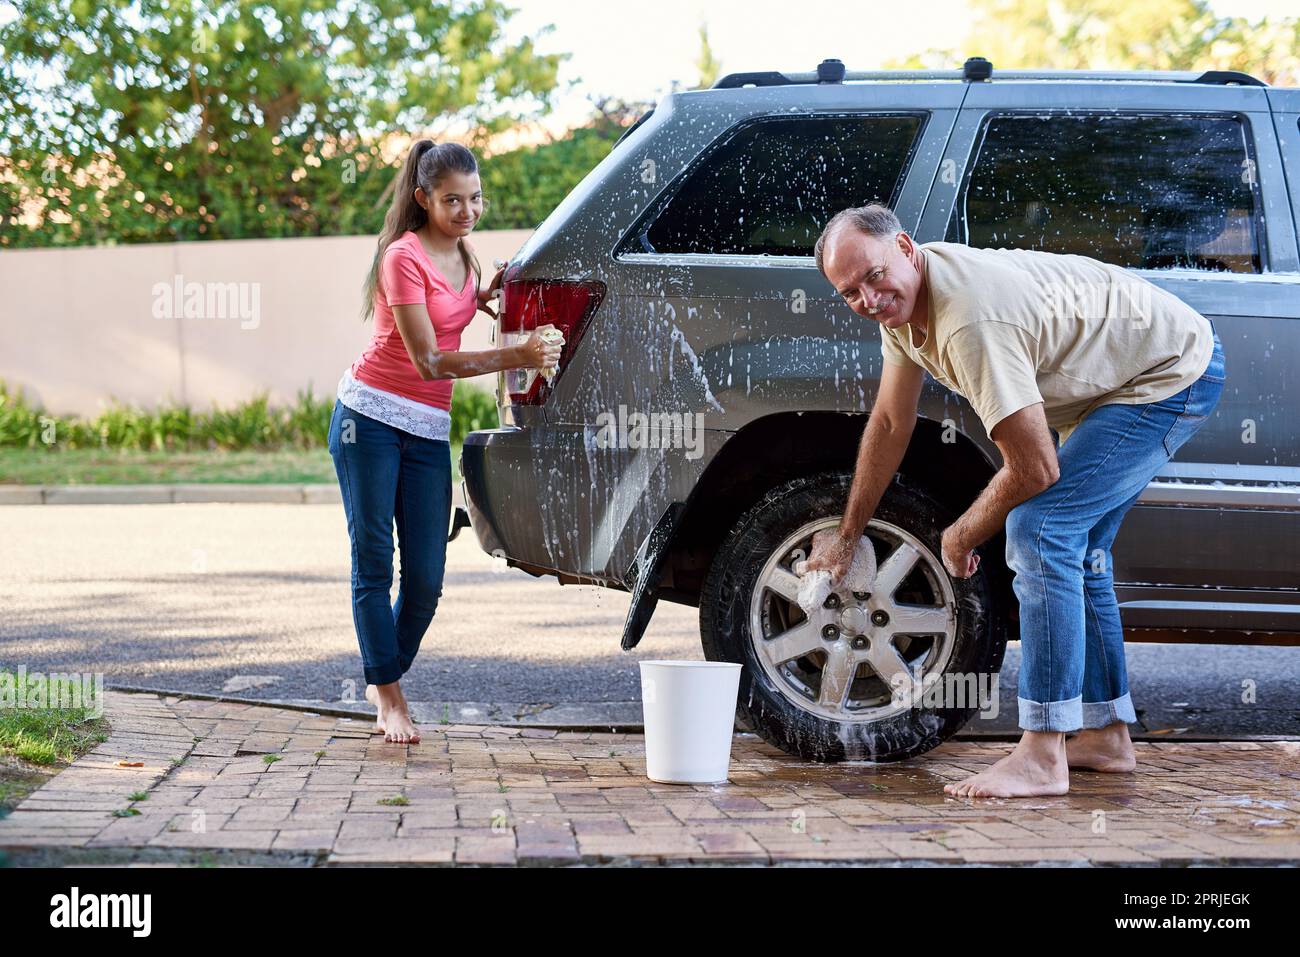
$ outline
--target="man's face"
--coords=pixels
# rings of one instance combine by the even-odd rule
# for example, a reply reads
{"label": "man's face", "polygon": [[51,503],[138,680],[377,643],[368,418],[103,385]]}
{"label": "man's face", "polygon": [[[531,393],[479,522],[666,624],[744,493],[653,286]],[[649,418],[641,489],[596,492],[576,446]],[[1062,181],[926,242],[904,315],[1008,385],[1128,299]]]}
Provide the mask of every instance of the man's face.
{"label": "man's face", "polygon": [[855,313],[879,322],[891,329],[900,327],[911,320],[921,283],[921,275],[914,263],[915,247],[910,237],[903,231],[891,240],[868,236],[851,227],[839,229],[828,239],[823,257],[823,264],[827,278]]}

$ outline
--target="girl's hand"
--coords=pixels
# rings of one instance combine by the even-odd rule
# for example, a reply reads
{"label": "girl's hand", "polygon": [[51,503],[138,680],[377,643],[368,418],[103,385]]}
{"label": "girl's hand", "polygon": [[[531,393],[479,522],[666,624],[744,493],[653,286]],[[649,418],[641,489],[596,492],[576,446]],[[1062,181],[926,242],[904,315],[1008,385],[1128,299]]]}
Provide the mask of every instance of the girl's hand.
{"label": "girl's hand", "polygon": [[558,364],[563,345],[562,341],[547,342],[539,332],[534,330],[521,346],[524,358],[523,364],[519,368],[535,368],[540,369],[555,368]]}
{"label": "girl's hand", "polygon": [[494,319],[498,317],[498,312],[487,307],[493,302],[501,285],[505,266],[501,265],[498,269],[488,287],[478,293],[478,309],[485,312]]}

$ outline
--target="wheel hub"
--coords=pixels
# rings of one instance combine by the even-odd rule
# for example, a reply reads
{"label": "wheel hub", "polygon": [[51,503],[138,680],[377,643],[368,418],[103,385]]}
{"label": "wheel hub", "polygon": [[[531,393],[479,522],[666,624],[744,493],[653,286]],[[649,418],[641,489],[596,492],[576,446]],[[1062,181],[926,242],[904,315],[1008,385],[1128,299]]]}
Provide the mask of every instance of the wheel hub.
{"label": "wheel hub", "polygon": [[839,615],[841,629],[851,635],[862,635],[868,627],[869,618],[865,609],[855,604],[843,608]]}
{"label": "wheel hub", "polygon": [[941,672],[949,665],[957,632],[956,599],[940,560],[916,536],[890,523],[873,519],[866,534],[887,551],[870,592],[853,593],[840,589],[807,616],[797,604],[799,579],[793,572],[793,563],[809,554],[813,532],[836,526],[838,517],[809,522],[782,542],[761,569],[751,598],[750,635],[763,668],[785,696],[802,709],[833,721],[876,721],[909,708],[926,675]]}

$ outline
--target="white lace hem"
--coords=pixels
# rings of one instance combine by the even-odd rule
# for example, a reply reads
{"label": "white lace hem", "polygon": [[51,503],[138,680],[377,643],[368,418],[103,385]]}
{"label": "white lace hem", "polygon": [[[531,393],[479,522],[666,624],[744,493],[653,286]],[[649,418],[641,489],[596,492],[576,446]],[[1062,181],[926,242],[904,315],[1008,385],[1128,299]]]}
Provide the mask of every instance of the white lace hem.
{"label": "white lace hem", "polygon": [[354,378],[348,367],[339,382],[336,395],[343,404],[366,416],[414,435],[435,440],[449,441],[451,418],[448,411],[373,387]]}

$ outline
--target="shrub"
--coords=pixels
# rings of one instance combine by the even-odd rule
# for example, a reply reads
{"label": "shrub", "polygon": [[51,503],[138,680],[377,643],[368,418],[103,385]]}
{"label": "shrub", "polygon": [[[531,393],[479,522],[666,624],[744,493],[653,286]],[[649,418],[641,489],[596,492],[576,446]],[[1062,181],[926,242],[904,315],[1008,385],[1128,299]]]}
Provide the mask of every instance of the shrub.
{"label": "shrub", "polygon": [[0,446],[26,446],[33,447],[39,444],[41,432],[40,412],[29,405],[21,392],[11,393],[4,382],[0,380]]}
{"label": "shrub", "polygon": [[[171,404],[149,411],[115,401],[94,418],[48,416],[0,380],[0,447],[59,448],[102,448],[143,451],[188,451],[198,449],[242,450],[246,449],[323,448],[328,445],[328,429],[335,398],[315,398],[311,387],[299,392],[293,406],[272,407],[265,392],[233,407],[195,414],[188,405]],[[459,383],[454,390],[451,431],[452,443],[459,443],[470,430],[496,427],[498,420],[494,397],[485,390]]]}
{"label": "shrub", "polygon": [[451,427],[450,438],[453,445],[462,443],[468,432],[483,429],[495,428],[499,426],[499,418],[495,397],[484,390],[463,384],[457,384],[454,391],[451,413]]}

